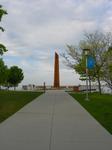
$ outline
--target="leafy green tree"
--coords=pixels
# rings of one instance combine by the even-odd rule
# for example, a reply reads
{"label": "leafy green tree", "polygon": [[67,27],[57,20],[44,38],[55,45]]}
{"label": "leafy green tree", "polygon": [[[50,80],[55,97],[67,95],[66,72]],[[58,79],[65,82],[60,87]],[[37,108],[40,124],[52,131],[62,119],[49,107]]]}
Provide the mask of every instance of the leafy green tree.
{"label": "leafy green tree", "polygon": [[3,55],[3,53],[8,51],[6,47],[2,44],[0,44],[0,55]]}
{"label": "leafy green tree", "polygon": [[[1,21],[3,16],[7,14],[8,14],[6,10],[3,9],[2,5],[0,5],[0,21]],[[4,28],[2,27],[0,27],[0,29],[3,33],[4,32]]]}
{"label": "leafy green tree", "polygon": [[11,84],[14,88],[14,91],[18,85],[23,79],[24,77],[23,72],[21,68],[18,68],[18,66],[13,66],[9,69],[8,80],[7,81],[11,87]]}
{"label": "leafy green tree", "polygon": [[[7,14],[7,11],[3,9],[2,5],[0,5],[0,23],[1,21],[3,16]],[[7,49],[4,45],[0,43],[0,55],[4,55],[2,54],[7,51]],[[3,27],[0,26],[0,29],[3,33],[5,31]]]}
{"label": "leafy green tree", "polygon": [[102,69],[102,75],[103,73],[102,79],[106,82],[108,86],[112,89],[112,47],[109,47],[108,51],[104,54],[104,57],[106,57],[106,61],[107,60],[104,65]]}
{"label": "leafy green tree", "polygon": [[85,33],[85,38],[84,40],[80,42],[80,47],[83,48],[87,48],[87,46],[90,50],[90,54],[94,57],[95,61],[95,63],[94,74],[98,82],[99,87],[99,91],[101,95],[101,82],[103,79],[104,74],[102,73],[102,69],[103,69],[107,61],[107,58],[105,54],[107,53],[108,49],[112,43],[112,33],[105,33],[105,34],[101,32],[97,31],[93,33]]}
{"label": "leafy green tree", "polygon": [[7,69],[8,70],[7,66],[5,65],[3,60],[1,58],[0,61],[0,86],[5,84],[7,80],[8,73]]}
{"label": "leafy green tree", "polygon": [[[78,69],[81,69],[81,67],[83,72],[83,66],[82,68],[81,62],[83,58],[83,54],[82,50],[85,49],[90,49],[90,55],[92,55],[94,57],[95,61],[95,65],[94,69],[91,73],[91,78],[92,76],[94,80],[96,78],[97,81],[99,86],[99,91],[101,95],[101,82],[103,79],[103,75],[102,70],[105,64],[106,61],[107,63],[107,57],[105,57],[105,53],[109,50],[108,49],[112,43],[112,33],[107,33],[105,34],[98,31],[91,33],[85,33],[84,35],[84,39],[80,41],[78,46],[67,45],[67,49],[66,53],[63,54],[63,56],[66,60],[67,61],[67,65],[73,68],[77,71],[77,64],[79,64]],[[112,58],[112,55],[111,56]]]}

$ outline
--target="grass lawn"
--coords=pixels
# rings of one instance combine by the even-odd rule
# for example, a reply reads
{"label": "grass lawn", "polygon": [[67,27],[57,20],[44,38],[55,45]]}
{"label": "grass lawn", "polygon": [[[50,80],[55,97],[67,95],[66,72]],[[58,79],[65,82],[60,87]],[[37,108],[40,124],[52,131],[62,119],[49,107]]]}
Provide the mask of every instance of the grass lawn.
{"label": "grass lawn", "polygon": [[20,109],[25,105],[43,93],[41,92],[28,92],[12,91],[0,91],[0,122],[4,121],[7,118],[16,112]]}
{"label": "grass lawn", "polygon": [[97,93],[93,93],[89,94],[89,97],[90,101],[86,101],[85,98],[85,94],[78,93],[72,94],[74,93],[69,94],[74,97],[89,113],[97,119],[95,120],[98,120],[102,125],[103,126],[112,134],[112,95],[104,94],[100,95]]}

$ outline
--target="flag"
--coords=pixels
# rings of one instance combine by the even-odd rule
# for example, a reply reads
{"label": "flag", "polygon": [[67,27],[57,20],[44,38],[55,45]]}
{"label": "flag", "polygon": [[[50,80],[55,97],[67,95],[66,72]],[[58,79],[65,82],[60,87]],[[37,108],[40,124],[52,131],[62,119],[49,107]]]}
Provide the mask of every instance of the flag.
{"label": "flag", "polygon": [[95,65],[95,61],[93,57],[92,56],[88,56],[87,59],[87,68],[89,69],[93,69]]}

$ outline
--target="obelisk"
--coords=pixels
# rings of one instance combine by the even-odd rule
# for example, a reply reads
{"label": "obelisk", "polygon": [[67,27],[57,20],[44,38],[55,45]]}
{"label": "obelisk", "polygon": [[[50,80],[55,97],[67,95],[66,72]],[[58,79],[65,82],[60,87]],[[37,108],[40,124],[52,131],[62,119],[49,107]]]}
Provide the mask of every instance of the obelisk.
{"label": "obelisk", "polygon": [[59,72],[59,56],[55,51],[55,55],[54,66],[54,88],[59,88],[60,87],[60,83]]}

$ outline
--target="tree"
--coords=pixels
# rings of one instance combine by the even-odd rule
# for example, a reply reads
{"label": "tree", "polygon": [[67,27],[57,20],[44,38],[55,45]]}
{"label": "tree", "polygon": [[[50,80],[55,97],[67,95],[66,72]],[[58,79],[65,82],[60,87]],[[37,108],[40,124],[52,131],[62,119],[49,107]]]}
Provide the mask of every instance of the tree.
{"label": "tree", "polygon": [[107,60],[104,65],[102,69],[103,79],[112,90],[112,47],[109,47],[108,51],[105,53],[105,56]]}
{"label": "tree", "polygon": [[0,44],[0,55],[3,55],[3,53],[8,51],[6,47],[2,44]]}
{"label": "tree", "polygon": [[[0,5],[0,23],[1,21],[3,16],[7,14],[7,11],[2,8],[2,5]],[[2,54],[7,51],[7,49],[4,45],[0,43],[0,55],[4,55]],[[0,29],[3,33],[5,31],[3,27],[0,26]]]}
{"label": "tree", "polygon": [[105,54],[108,50],[108,49],[110,46],[111,44],[112,46],[112,33],[105,33],[105,34],[98,31],[97,31],[93,33],[85,33],[85,38],[84,40],[80,42],[80,46],[83,47],[84,47],[84,44],[87,48],[88,46],[91,51],[92,52],[90,52],[93,57],[94,57],[95,61],[95,63],[94,74],[98,82],[100,95],[101,93],[101,81],[103,78],[103,76],[102,69],[107,61],[107,58]]}
{"label": "tree", "polygon": [[22,69],[17,67],[18,66],[12,66],[9,70],[8,78],[7,82],[10,83],[8,84],[14,86],[14,91],[18,85],[23,79],[24,77]]}
{"label": "tree", "polygon": [[[1,22],[3,15],[7,15],[8,14],[7,11],[2,8],[2,5],[0,5],[0,22]],[[0,29],[3,33],[4,32],[4,28],[2,27],[0,27]]]}
{"label": "tree", "polygon": [[107,33],[105,34],[98,31],[96,31],[92,33],[85,33],[84,35],[84,39],[80,41],[78,46],[67,46],[67,53],[63,55],[70,67],[74,68],[77,71],[75,67],[73,67],[78,65],[76,64],[80,64],[82,59],[83,59],[83,54],[82,50],[85,49],[90,49],[90,55],[92,55],[95,60],[95,66],[93,71],[91,75],[91,77],[96,78],[98,82],[99,87],[99,91],[101,95],[101,80],[103,79],[102,68],[104,67],[106,60],[107,62],[107,57],[105,57],[105,53],[109,50],[108,49],[112,43],[112,35],[111,33]]}
{"label": "tree", "polygon": [[[7,66],[5,65],[3,60],[1,58],[0,61],[0,86],[5,84],[6,83],[8,74],[7,70],[8,70]],[[1,90],[1,86],[0,88]]]}

